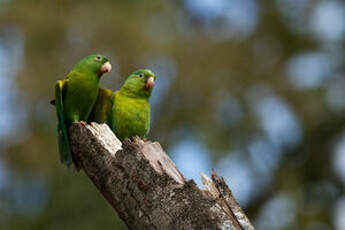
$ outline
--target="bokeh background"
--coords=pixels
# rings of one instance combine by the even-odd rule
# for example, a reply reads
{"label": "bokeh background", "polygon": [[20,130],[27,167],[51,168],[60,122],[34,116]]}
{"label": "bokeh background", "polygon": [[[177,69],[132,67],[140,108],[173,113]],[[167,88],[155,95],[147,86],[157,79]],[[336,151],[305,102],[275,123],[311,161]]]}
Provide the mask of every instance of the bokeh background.
{"label": "bokeh background", "polygon": [[109,56],[114,68],[112,72],[103,77],[100,85],[117,90],[131,72],[142,67],[151,68],[158,76],[152,99],[152,128],[149,139],[159,141],[186,177],[194,179],[200,186],[199,172],[210,174],[211,167],[224,177],[241,205],[258,230],[293,229],[320,230],[345,229],[345,48],[345,2],[338,0],[183,0],[178,1],[156,0],[0,0],[0,230],[33,229],[85,229],[126,229],[115,213],[83,173],[72,173],[59,163],[55,130],[56,120],[54,108],[48,104],[54,93],[54,85],[57,79],[62,79],[79,59],[91,53],[101,53]]}

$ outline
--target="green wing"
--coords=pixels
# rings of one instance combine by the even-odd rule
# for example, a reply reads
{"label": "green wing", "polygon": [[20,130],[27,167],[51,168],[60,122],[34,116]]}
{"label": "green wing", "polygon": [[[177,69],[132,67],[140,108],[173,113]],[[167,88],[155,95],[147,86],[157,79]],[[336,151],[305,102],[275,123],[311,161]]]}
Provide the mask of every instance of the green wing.
{"label": "green wing", "polygon": [[94,105],[91,113],[88,119],[88,122],[106,123],[110,126],[109,120],[111,117],[111,111],[113,104],[113,92],[109,89],[99,88],[98,95],[97,99]]}
{"label": "green wing", "polygon": [[64,93],[66,89],[67,84],[67,80],[58,80],[56,84],[55,91],[55,102],[58,121],[57,128],[58,137],[58,141],[60,157],[61,162],[65,164],[69,167],[70,167],[72,163],[72,159],[69,141],[66,124],[64,116],[63,99]]}
{"label": "green wing", "polygon": [[113,123],[115,114],[113,112],[113,107],[115,103],[115,93],[113,93],[110,99],[111,103],[111,106],[109,110],[108,115],[107,123],[111,130],[115,130],[113,128]]}

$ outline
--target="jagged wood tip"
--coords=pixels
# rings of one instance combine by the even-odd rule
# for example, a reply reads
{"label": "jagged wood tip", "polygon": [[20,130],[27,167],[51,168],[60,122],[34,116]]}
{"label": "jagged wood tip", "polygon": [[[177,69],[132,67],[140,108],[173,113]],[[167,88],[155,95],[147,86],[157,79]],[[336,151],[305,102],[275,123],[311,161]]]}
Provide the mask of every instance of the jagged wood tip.
{"label": "jagged wood tip", "polygon": [[205,188],[199,189],[193,180],[187,180],[179,171],[158,142],[145,141],[139,138],[125,141],[121,143],[107,125],[94,123],[88,124],[81,122],[73,124],[70,128],[71,147],[74,157],[83,170],[109,203],[113,206],[117,213],[130,229],[172,229],[219,229],[223,230],[228,229],[250,230],[254,229],[250,222],[236,201],[224,180],[213,171],[211,179],[205,174],[200,174]]}

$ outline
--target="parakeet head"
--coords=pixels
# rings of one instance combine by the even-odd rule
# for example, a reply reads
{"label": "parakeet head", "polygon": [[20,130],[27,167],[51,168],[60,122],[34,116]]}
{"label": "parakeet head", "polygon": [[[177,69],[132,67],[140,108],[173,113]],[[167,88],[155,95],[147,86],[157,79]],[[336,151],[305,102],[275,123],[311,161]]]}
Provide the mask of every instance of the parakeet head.
{"label": "parakeet head", "polygon": [[76,64],[74,70],[80,72],[92,73],[96,74],[100,77],[105,73],[110,72],[112,68],[112,67],[107,57],[103,55],[97,54],[93,54],[95,55],[89,55],[84,58]]}
{"label": "parakeet head", "polygon": [[127,95],[128,96],[135,97],[139,97],[150,98],[155,82],[156,78],[155,74],[151,71],[152,70],[147,69],[140,69],[130,75],[126,81],[121,89],[121,91]]}

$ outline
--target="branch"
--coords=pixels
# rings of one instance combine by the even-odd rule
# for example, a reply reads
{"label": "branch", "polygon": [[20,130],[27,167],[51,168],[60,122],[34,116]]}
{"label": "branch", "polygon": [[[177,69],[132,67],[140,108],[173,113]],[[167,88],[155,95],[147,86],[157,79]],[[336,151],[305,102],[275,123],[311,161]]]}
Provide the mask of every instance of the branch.
{"label": "branch", "polygon": [[72,124],[69,130],[73,157],[126,224],[129,229],[167,229],[194,229],[247,230],[254,229],[250,222],[237,203],[222,177],[221,179],[213,170],[211,180],[205,174],[201,174],[204,187],[203,189],[199,189],[193,180],[187,180],[178,170],[172,161],[162,149],[159,143],[146,141],[135,137],[133,141],[125,140],[122,145],[107,125],[92,123],[91,125],[81,122]]}

